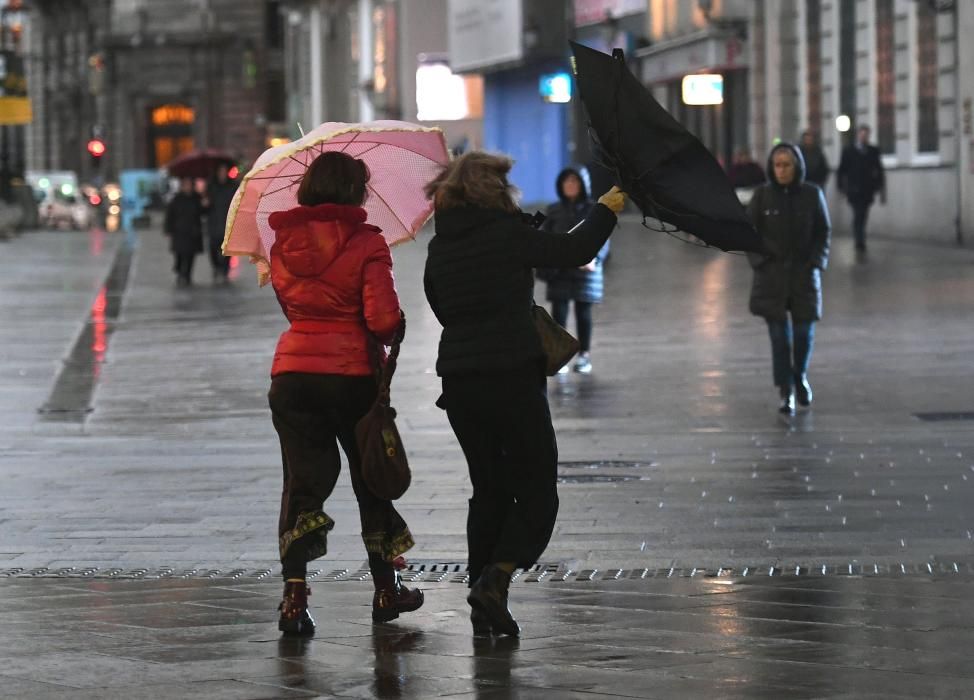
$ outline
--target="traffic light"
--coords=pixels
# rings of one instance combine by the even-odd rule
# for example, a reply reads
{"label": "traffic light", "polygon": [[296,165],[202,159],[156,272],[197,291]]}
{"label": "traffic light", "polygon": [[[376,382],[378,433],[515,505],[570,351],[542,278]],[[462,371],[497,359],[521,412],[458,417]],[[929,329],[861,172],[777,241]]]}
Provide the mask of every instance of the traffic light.
{"label": "traffic light", "polygon": [[87,149],[93,158],[100,159],[104,154],[106,150],[106,146],[102,140],[96,138],[88,141]]}
{"label": "traffic light", "polygon": [[93,138],[87,142],[87,151],[89,152],[93,166],[98,167],[100,164],[102,156],[106,153],[106,148],[105,144],[100,138]]}

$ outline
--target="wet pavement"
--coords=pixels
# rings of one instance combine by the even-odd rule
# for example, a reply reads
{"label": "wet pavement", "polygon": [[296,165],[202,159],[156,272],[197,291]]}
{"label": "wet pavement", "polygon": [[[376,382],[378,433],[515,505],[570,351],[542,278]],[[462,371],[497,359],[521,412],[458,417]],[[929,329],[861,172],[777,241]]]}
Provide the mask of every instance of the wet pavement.
{"label": "wet pavement", "polygon": [[277,645],[275,530],[281,459],[265,402],[275,337],[285,326],[271,291],[257,289],[249,264],[237,266],[231,286],[212,286],[204,257],[199,257],[194,289],[176,289],[162,234],[144,230],[131,256],[114,235],[39,231],[0,244],[0,286],[5,298],[0,326],[0,578],[0,697],[130,697],[137,681],[141,697],[463,696],[508,697],[694,697],[847,697],[972,694],[969,608],[974,558],[974,421],[974,251],[873,240],[868,261],[855,260],[849,238],[836,238],[810,377],[815,389],[815,409],[788,422],[777,417],[765,327],[746,312],[749,270],[743,258],[691,247],[645,230],[629,217],[617,235],[607,273],[607,302],[597,309],[592,376],[571,374],[548,383],[561,453],[561,507],[556,533],[538,571],[526,574],[513,590],[526,635],[516,647],[473,645],[463,615],[464,522],[467,491],[463,462],[443,413],[433,406],[439,387],[432,368],[439,329],[422,296],[421,269],[428,235],[395,250],[397,282],[410,323],[393,392],[415,479],[400,507],[417,539],[412,576],[430,592],[425,610],[386,629],[368,625],[369,584],[356,575],[364,560],[351,488],[344,478],[327,510],[337,520],[327,560],[316,562],[315,607],[327,633],[304,646]]}

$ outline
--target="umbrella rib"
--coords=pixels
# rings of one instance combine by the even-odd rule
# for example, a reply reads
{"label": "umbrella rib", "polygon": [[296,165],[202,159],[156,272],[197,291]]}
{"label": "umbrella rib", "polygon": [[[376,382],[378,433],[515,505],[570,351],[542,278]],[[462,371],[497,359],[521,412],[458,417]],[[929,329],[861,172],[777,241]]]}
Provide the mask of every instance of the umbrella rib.
{"label": "umbrella rib", "polygon": [[[356,141],[361,132],[354,132],[352,137],[344,144],[340,152],[345,152],[352,143]],[[324,143],[326,142],[322,142],[322,144]]]}
{"label": "umbrella rib", "polygon": [[375,196],[381,201],[396,220],[405,230],[409,231],[409,226],[397,215],[395,211],[385,199],[370,185],[367,185],[368,189],[371,194]]}
{"label": "umbrella rib", "polygon": [[264,199],[266,197],[283,191],[291,188],[298,184],[301,178],[297,178],[293,180],[288,184],[272,191],[265,191],[260,194],[260,199]]}

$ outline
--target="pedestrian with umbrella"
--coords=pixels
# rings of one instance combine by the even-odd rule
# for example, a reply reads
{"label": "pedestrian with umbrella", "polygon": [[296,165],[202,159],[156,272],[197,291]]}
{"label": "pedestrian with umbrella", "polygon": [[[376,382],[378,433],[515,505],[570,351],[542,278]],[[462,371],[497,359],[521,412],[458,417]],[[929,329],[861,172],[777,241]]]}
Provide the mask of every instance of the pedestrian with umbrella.
{"label": "pedestrian with umbrella", "polygon": [[809,409],[813,393],[806,375],[814,343],[814,325],[822,316],[821,274],[828,264],[831,226],[828,210],[822,191],[818,186],[805,182],[805,166],[800,149],[789,143],[780,143],[771,150],[767,166],[768,182],[757,189],[748,206],[748,214],[762,237],[764,252],[747,254],[754,273],[750,299],[750,311],[766,320],[771,341],[773,376],[781,401],[779,412],[786,416],[794,415],[796,400],[799,408]]}
{"label": "pedestrian with umbrella", "polygon": [[514,569],[532,567],[548,544],[557,514],[557,446],[546,395],[545,360],[533,313],[534,267],[568,268],[582,266],[594,258],[616,225],[616,215],[624,206],[624,195],[613,187],[569,235],[541,231],[528,224],[515,203],[513,189],[507,178],[513,162],[505,157],[471,150],[448,165],[425,189],[435,205],[435,234],[429,245],[424,277],[426,299],[443,328],[435,368],[442,381],[442,395],[436,404],[444,409],[466,458],[473,490],[467,517],[471,617],[474,633],[518,635],[521,629],[508,608],[508,589]]}
{"label": "pedestrian with umbrella", "polygon": [[268,149],[244,177],[231,203],[223,249],[225,255],[245,255],[257,264],[261,284],[271,283],[290,326],[279,338],[272,366],[269,399],[273,423],[281,442],[284,480],[278,531],[284,590],[278,627],[286,635],[311,635],[316,627],[308,609],[307,563],[327,553],[327,536],[335,522],[323,509],[338,480],[341,463],[339,447],[344,451],[360,517],[362,536],[375,589],[372,604],[372,621],[385,622],[419,608],[425,600],[422,591],[403,586],[395,564],[415,543],[407,525],[390,501],[372,493],[365,484],[354,428],[377,399],[377,371],[385,359],[385,346],[401,341],[406,329],[392,275],[390,244],[412,239],[433,213],[422,186],[449,160],[442,131],[401,122],[383,121],[361,124],[326,123],[296,142]]}
{"label": "pedestrian with umbrella", "polygon": [[[609,253],[609,241],[605,242],[594,258],[582,266],[569,268],[542,268],[537,271],[538,277],[546,282],[546,298],[551,303],[552,317],[562,326],[566,328],[570,304],[574,304],[575,319],[580,348],[573,367],[574,371],[587,374],[592,371],[590,352],[593,327],[592,308],[594,304],[601,303],[603,296],[603,265]],[[588,215],[594,203],[589,197],[580,173],[572,168],[566,168],[557,176],[556,183],[557,201],[548,207],[542,229],[549,232],[566,234]],[[568,372],[569,367],[568,363],[561,368],[560,373]]]}
{"label": "pedestrian with umbrella", "polygon": [[229,176],[230,168],[225,162],[217,164],[215,174],[208,184],[206,194],[205,204],[207,219],[207,230],[208,248],[212,270],[214,284],[226,283],[228,278],[230,258],[223,255],[222,248],[230,205],[237,187],[237,182]]}
{"label": "pedestrian with umbrella", "polygon": [[164,221],[164,233],[170,238],[170,249],[174,257],[174,270],[177,276],[177,286],[187,287],[192,284],[192,271],[196,255],[202,252],[202,223],[203,205],[199,196],[194,189],[193,179],[185,177],[180,180],[179,190],[167,206]]}

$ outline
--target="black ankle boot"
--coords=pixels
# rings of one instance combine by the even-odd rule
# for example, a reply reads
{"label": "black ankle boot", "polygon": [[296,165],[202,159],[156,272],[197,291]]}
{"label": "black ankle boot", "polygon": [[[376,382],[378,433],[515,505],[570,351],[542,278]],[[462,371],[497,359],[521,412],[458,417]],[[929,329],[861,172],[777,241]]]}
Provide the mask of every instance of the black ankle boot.
{"label": "black ankle boot", "polygon": [[279,630],[286,635],[301,636],[312,636],[315,631],[315,623],[308,610],[308,598],[311,594],[310,589],[304,581],[291,581],[285,583],[283,599],[278,608],[280,612]]}
{"label": "black ankle boot", "polygon": [[512,575],[493,565],[484,568],[480,576],[471,589],[467,599],[472,608],[480,610],[486,617],[494,633],[518,636],[520,632],[520,628],[508,608],[508,591]]}
{"label": "black ankle boot", "polygon": [[373,574],[376,589],[374,595],[372,609],[372,620],[377,623],[388,622],[398,618],[400,614],[417,610],[424,604],[424,595],[421,589],[410,589],[402,585],[398,571],[390,571],[377,575]]}
{"label": "black ankle boot", "polygon": [[785,388],[779,388],[779,392],[782,402],[778,412],[783,415],[788,416],[793,416],[795,413],[795,396],[790,386]]}
{"label": "black ankle boot", "polygon": [[795,389],[797,404],[799,408],[809,408],[811,404],[813,395],[811,388],[806,375],[798,375],[796,378],[796,385]]}
{"label": "black ankle boot", "polygon": [[481,637],[490,637],[492,630],[490,622],[485,612],[478,608],[471,607],[470,619],[474,636]]}

